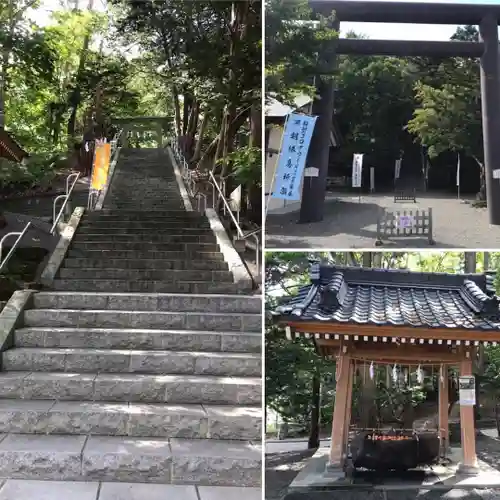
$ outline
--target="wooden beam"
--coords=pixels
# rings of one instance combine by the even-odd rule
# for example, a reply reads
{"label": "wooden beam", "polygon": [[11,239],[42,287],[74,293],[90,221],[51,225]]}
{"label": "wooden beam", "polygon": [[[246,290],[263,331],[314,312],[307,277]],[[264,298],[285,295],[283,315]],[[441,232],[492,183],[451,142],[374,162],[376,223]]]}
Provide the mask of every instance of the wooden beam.
{"label": "wooden beam", "polygon": [[500,330],[475,330],[460,328],[434,328],[384,325],[380,326],[368,324],[335,323],[317,322],[307,322],[282,322],[298,332],[321,333],[349,335],[406,338],[412,338],[454,340],[487,341],[500,341]]}
{"label": "wooden beam", "polygon": [[[432,345],[426,344],[418,345],[406,344],[384,343],[376,344],[359,341],[357,342],[344,342],[350,356],[357,359],[363,359],[368,361],[391,362],[406,362],[411,361],[417,364],[421,361],[434,361],[437,363],[445,363],[454,364],[459,362],[465,357],[459,348],[451,351],[449,347],[444,345]],[[316,344],[321,348],[321,352],[325,355],[337,355],[339,347],[338,341],[323,339],[317,339]]]}

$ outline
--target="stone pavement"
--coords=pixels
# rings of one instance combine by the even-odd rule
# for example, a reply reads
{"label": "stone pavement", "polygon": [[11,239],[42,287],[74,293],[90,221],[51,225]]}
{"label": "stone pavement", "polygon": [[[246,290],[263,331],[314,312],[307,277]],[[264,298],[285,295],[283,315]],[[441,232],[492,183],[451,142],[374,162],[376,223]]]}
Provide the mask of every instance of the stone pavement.
{"label": "stone pavement", "polygon": [[495,249],[500,248],[500,226],[491,226],[488,221],[487,208],[474,208],[470,203],[472,199],[458,201],[455,195],[435,194],[417,195],[417,203],[394,203],[392,195],[378,194],[361,196],[361,200],[353,193],[328,193],[325,208],[325,216],[322,222],[311,224],[297,224],[299,211],[281,214],[271,213],[266,217],[266,248],[370,248],[375,247],[377,219],[384,209],[399,211],[433,208],[434,239],[437,245],[430,247],[426,238],[399,238],[385,244],[379,249],[390,248],[488,248]]}
{"label": "stone pavement", "polygon": [[150,484],[131,483],[85,482],[58,482],[27,480],[8,480],[4,482],[0,480],[0,500],[69,500],[125,500],[218,500],[224,498],[224,500],[261,500],[261,488],[216,487]]}

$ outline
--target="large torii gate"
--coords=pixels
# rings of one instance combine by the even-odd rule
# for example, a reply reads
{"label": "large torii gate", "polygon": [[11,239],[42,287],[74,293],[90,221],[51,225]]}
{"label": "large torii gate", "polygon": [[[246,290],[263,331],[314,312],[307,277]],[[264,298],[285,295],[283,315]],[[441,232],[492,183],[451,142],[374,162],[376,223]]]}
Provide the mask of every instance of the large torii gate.
{"label": "large torii gate", "polygon": [[[335,10],[336,18],[334,29],[339,29],[340,21],[425,24],[479,25],[480,42],[450,41],[408,41],[357,39],[337,39],[326,49],[328,57],[329,68],[317,68],[316,74],[324,75],[332,72],[335,65],[336,54],[413,56],[480,57],[483,139],[489,223],[500,226],[500,180],[493,178],[493,171],[500,168],[500,90],[498,25],[500,18],[500,5],[472,4],[390,2],[367,0],[309,0],[313,12],[328,16]],[[334,81],[327,82],[317,78],[317,91],[319,98],[313,104],[312,114],[319,115],[308,158],[308,164],[319,169],[319,177],[308,177],[304,185],[299,222],[316,222],[323,219],[328,163],[331,118],[334,112]]]}

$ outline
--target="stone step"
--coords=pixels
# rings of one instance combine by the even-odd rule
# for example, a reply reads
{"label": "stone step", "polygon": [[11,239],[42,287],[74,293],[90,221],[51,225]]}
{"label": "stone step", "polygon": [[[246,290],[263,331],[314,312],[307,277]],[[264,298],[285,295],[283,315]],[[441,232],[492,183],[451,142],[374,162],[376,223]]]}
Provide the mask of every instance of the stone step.
{"label": "stone step", "polygon": [[87,241],[83,239],[80,241],[73,241],[70,248],[85,250],[128,250],[161,251],[195,251],[216,252],[220,249],[216,243],[209,243],[189,242],[185,243],[181,242],[175,243],[153,242],[139,241],[135,242],[131,241],[112,241],[108,238],[107,240],[91,241]]}
{"label": "stone step", "polygon": [[174,330],[161,329],[107,328],[48,327],[24,327],[15,330],[14,337],[15,345],[19,347],[74,348],[123,349],[171,350],[176,351],[192,350],[208,352],[250,352],[261,353],[262,337],[261,333],[247,332],[221,332]]}
{"label": "stone step", "polygon": [[[226,500],[262,500],[262,488],[258,487],[199,486],[189,485],[117,482],[79,481],[51,481],[20,479],[7,479],[0,488],[0,500],[60,500],[65,500],[70,497],[74,500],[141,500],[146,498],[150,500],[217,500],[223,497]],[[468,500],[465,496],[462,500]],[[481,500],[479,497],[474,500]]]}
{"label": "stone step", "polygon": [[12,372],[0,372],[0,399],[45,400],[49,399],[75,401],[141,402],[148,403],[241,405],[246,406],[261,404],[261,377],[230,377],[183,375],[155,375],[120,373],[102,373],[94,374],[86,373],[32,372],[16,371]]}
{"label": "stone step", "polygon": [[107,268],[60,268],[58,275],[64,279],[87,279],[92,276],[102,279],[137,280],[158,280],[175,282],[182,281],[197,280],[211,282],[220,282],[233,283],[233,276],[231,272],[227,271],[195,270],[179,270],[137,269],[127,269],[113,268],[110,266]]}
{"label": "stone step", "polygon": [[195,211],[176,210],[129,210],[129,211],[113,209],[103,210],[88,214],[87,219],[92,220],[96,219],[101,220],[120,220],[159,221],[165,221],[169,220],[174,221],[182,221],[187,223],[192,220],[206,220],[206,217]]}
{"label": "stone step", "polygon": [[138,233],[132,232],[126,235],[123,229],[120,234],[110,232],[102,233],[81,233],[77,231],[73,239],[73,244],[84,242],[90,243],[108,241],[108,242],[131,243],[176,244],[174,243],[191,244],[198,244],[211,243],[215,244],[216,238],[214,234],[209,230],[199,234],[179,234],[158,229],[153,232],[148,232]]}
{"label": "stone step", "polygon": [[0,401],[0,433],[59,435],[61,434],[72,435],[84,434],[106,436],[153,437],[201,439],[253,440],[260,441],[262,434],[262,412],[260,406],[188,405],[177,405],[134,403],[92,402],[41,400],[24,400],[6,399]]}
{"label": "stone step", "polygon": [[23,312],[24,326],[43,326],[66,327],[73,326],[89,328],[147,328],[222,331],[246,331],[261,332],[261,315],[252,313],[189,312],[171,311],[134,311],[89,309],[85,310],[73,309],[30,309]]}
{"label": "stone step", "polygon": [[71,436],[16,434],[6,434],[0,440],[0,477],[15,479],[98,481],[191,484],[226,486],[261,486],[261,449],[250,442],[243,441],[171,439],[149,439],[114,436]]}
{"label": "stone step", "polygon": [[88,221],[82,220],[77,229],[82,232],[95,232],[100,233],[104,231],[118,232],[122,231],[131,232],[148,232],[158,230],[174,232],[179,231],[175,234],[183,234],[184,232],[188,234],[194,234],[203,233],[211,230],[208,221],[189,221],[188,226],[183,222],[171,222],[167,224],[162,222],[150,221],[143,222],[137,221],[130,221],[124,220],[111,222],[98,220],[92,221]]}
{"label": "stone step", "polygon": [[112,207],[120,211],[133,209],[140,210],[162,210],[166,211],[179,210],[183,208],[183,201],[179,200],[178,202],[172,203],[157,203],[159,202],[142,203],[137,200],[131,199],[129,203],[120,203],[112,201],[108,202],[108,206]]}
{"label": "stone step", "polygon": [[218,295],[214,294],[206,295],[182,294],[145,294],[61,292],[38,292],[33,295],[33,309],[40,309],[109,309],[121,311],[162,311],[201,312],[209,311],[213,312],[238,314],[245,313],[261,314],[262,300],[259,295],[240,296],[236,295]]}
{"label": "stone step", "polygon": [[67,268],[86,268],[84,267],[96,268],[142,269],[163,270],[175,269],[176,270],[213,270],[228,271],[228,264],[222,261],[210,260],[205,261],[201,260],[185,260],[147,259],[109,259],[104,256],[100,259],[96,258],[92,259],[80,258],[65,258],[63,265]]}
{"label": "stone step", "polygon": [[200,375],[251,377],[257,377],[261,375],[261,355],[257,353],[248,353],[165,351],[133,350],[127,349],[65,348],[38,348],[13,348],[2,353],[2,369],[9,371],[77,372],[84,373],[132,373],[155,374]]}
{"label": "stone step", "polygon": [[191,260],[215,260],[224,262],[224,255],[220,252],[207,252],[194,250],[182,251],[161,251],[147,250],[141,251],[135,250],[113,250],[105,249],[101,250],[85,249],[74,249],[70,247],[68,251],[67,257],[98,259],[134,259],[149,260],[153,259],[164,260],[181,260],[187,262]]}
{"label": "stone step", "polygon": [[67,291],[92,291],[113,292],[136,293],[180,293],[205,294],[210,293],[223,294],[248,293],[250,290],[241,289],[241,286],[233,283],[227,283],[189,282],[185,281],[176,283],[160,281],[139,281],[119,280],[81,279],[77,280],[71,279],[55,279],[52,286],[54,290]]}

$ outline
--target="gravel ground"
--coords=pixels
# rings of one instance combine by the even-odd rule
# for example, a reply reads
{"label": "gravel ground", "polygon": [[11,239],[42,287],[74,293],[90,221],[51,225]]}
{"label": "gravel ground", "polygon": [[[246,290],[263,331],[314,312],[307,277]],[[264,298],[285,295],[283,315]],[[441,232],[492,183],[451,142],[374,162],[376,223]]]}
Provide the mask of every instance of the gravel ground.
{"label": "gravel ground", "polygon": [[[267,453],[265,461],[265,500],[282,500],[287,492],[287,487],[313,454],[315,450],[303,450],[275,453]],[[478,458],[500,471],[500,440],[488,436],[482,435],[477,437],[476,444]],[[477,499],[500,499],[500,490],[477,490]],[[432,495],[418,495],[419,500],[435,498],[450,500],[460,498],[459,490],[452,490],[458,494],[449,496],[443,493],[436,493]],[[300,499],[319,499],[332,500],[332,493],[323,492],[324,496],[312,494],[309,496],[301,495]],[[344,491],[342,499],[350,500]],[[371,496],[367,493],[366,500],[371,500]]]}
{"label": "gravel ground", "polygon": [[393,210],[427,209],[432,207],[435,247],[430,246],[426,238],[399,238],[389,242],[384,242],[384,246],[379,248],[481,248],[500,249],[500,226],[491,226],[488,222],[487,208],[474,208],[470,203],[472,199],[459,200],[455,197],[447,195],[427,195],[417,197],[417,203],[394,203],[392,195],[375,194],[362,196],[360,202],[358,196],[344,193],[329,193],[325,206],[325,216],[322,222],[307,224],[297,224],[298,211],[285,214],[268,214],[266,221],[266,248],[370,248],[375,246],[377,220],[384,209]]}

